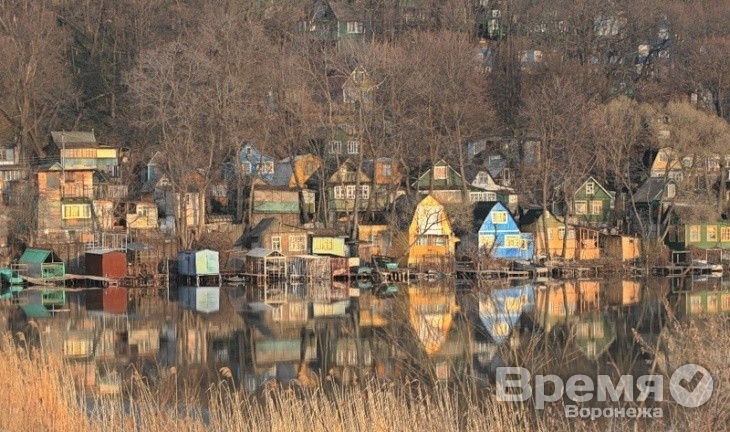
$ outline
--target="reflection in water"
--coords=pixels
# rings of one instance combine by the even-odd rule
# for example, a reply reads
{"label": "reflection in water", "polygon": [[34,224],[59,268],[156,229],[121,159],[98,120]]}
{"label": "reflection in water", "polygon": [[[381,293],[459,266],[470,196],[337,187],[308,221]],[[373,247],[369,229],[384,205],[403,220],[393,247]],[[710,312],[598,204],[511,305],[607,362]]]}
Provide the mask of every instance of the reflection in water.
{"label": "reflection in water", "polygon": [[254,393],[271,380],[282,384],[317,385],[327,382],[350,384],[371,376],[381,380],[427,379],[431,382],[473,379],[477,384],[485,381],[499,364],[519,364],[556,374],[615,369],[623,373],[645,369],[650,359],[635,341],[653,346],[665,320],[666,306],[672,307],[670,313],[680,319],[692,315],[730,312],[730,286],[724,279],[584,280],[486,287],[477,282],[446,280],[389,285],[387,290],[376,284],[281,283],[262,286],[224,286],[221,291],[219,311],[203,314],[154,295],[130,296],[127,314],[114,314],[86,310],[84,292],[69,292],[63,312],[34,315],[33,306],[2,308],[8,330],[21,331],[43,351],[61,355],[82,384],[103,393],[121,392],[133,365],[154,384],[173,374],[198,380],[218,379],[222,370],[230,370],[233,379],[247,392]]}

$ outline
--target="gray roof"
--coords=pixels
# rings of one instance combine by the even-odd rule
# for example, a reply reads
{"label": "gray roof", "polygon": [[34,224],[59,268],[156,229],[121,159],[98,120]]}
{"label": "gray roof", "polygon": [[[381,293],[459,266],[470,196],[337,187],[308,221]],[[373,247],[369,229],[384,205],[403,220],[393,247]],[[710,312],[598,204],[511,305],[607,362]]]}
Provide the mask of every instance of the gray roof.
{"label": "gray roof", "polygon": [[98,144],[93,132],[71,131],[52,131],[51,133],[53,141],[58,147],[65,146],[77,146],[81,145],[88,146],[90,145],[96,147]]}
{"label": "gray roof", "polygon": [[279,252],[273,249],[265,248],[254,248],[249,251],[246,255],[246,257],[261,258],[272,256],[282,257],[283,255]]}
{"label": "gray roof", "polygon": [[647,203],[657,201],[661,199],[666,185],[675,182],[670,179],[665,179],[662,177],[649,177],[634,193],[633,198],[634,202],[641,203]]}
{"label": "gray roof", "polygon": [[364,13],[362,9],[353,4],[345,2],[331,1],[329,5],[333,12],[338,22],[345,22],[364,21]]}
{"label": "gray roof", "polygon": [[138,251],[149,250],[153,250],[154,248],[146,244],[137,242],[131,242],[127,243],[127,250],[130,251]]}

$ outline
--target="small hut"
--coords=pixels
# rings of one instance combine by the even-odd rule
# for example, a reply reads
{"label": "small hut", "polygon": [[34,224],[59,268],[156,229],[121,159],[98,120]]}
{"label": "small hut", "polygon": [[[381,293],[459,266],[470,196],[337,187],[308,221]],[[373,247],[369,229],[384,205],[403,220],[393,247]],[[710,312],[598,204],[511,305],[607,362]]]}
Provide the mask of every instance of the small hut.
{"label": "small hut", "polygon": [[65,267],[64,263],[56,253],[50,250],[27,248],[18,260],[18,264],[27,269],[26,274],[29,276],[39,278],[48,278],[63,277],[65,274]]}
{"label": "small hut", "polygon": [[104,277],[112,279],[119,279],[124,278],[127,274],[127,255],[123,251],[107,248],[88,249],[85,254],[85,260],[86,274],[94,276]]}

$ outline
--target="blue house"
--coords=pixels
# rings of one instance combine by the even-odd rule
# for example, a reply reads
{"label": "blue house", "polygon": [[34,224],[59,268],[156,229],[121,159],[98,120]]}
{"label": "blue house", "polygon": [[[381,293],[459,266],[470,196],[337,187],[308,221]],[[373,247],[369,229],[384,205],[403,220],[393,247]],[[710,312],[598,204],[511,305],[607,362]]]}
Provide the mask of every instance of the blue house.
{"label": "blue house", "polygon": [[254,176],[260,178],[269,183],[273,178],[275,170],[275,158],[264,154],[258,150],[252,145],[250,143],[246,143],[241,150],[240,154],[240,158],[242,170],[242,175],[247,176]]}
{"label": "blue house", "polygon": [[494,289],[486,293],[479,293],[478,298],[479,306],[478,311],[479,319],[494,342],[498,344],[504,343],[510,336],[514,327],[520,319],[523,313],[531,313],[535,306],[535,289],[533,285],[528,284],[504,289]]}
{"label": "blue house", "polygon": [[509,259],[532,260],[534,255],[534,241],[532,233],[522,233],[510,211],[500,201],[477,203],[474,209],[474,219],[477,223],[482,221],[478,231],[478,252],[500,259]]}

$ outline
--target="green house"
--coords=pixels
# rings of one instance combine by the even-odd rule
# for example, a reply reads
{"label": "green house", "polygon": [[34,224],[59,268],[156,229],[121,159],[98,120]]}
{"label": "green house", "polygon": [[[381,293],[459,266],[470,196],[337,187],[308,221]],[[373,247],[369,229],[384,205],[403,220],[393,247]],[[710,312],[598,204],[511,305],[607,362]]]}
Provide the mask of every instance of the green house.
{"label": "green house", "polygon": [[19,265],[27,270],[27,275],[32,277],[45,279],[50,278],[62,278],[65,274],[65,266],[62,260],[51,250],[27,248],[18,260]]}
{"label": "green house", "polygon": [[426,195],[430,193],[436,200],[443,204],[454,204],[463,202],[463,188],[466,182],[467,191],[481,191],[481,189],[472,188],[462,177],[459,172],[449,165],[446,161],[442,159],[435,163],[432,168],[423,173],[412,185],[413,188],[418,190],[422,195]]}
{"label": "green house", "polygon": [[319,0],[315,0],[312,7],[307,13],[307,19],[300,23],[300,30],[308,34],[313,39],[330,42],[339,42],[347,40],[361,40],[369,33],[364,9],[360,6],[349,2]]}
{"label": "green house", "polygon": [[589,177],[574,194],[573,201],[573,213],[578,223],[597,226],[605,225],[610,221],[615,202],[615,192],[609,191],[603,186],[593,177]]}
{"label": "green house", "polygon": [[730,224],[726,222],[700,222],[696,223],[679,223],[670,227],[664,242],[671,248],[675,250],[688,250],[689,246],[703,249],[710,249],[715,248],[730,249]]}

